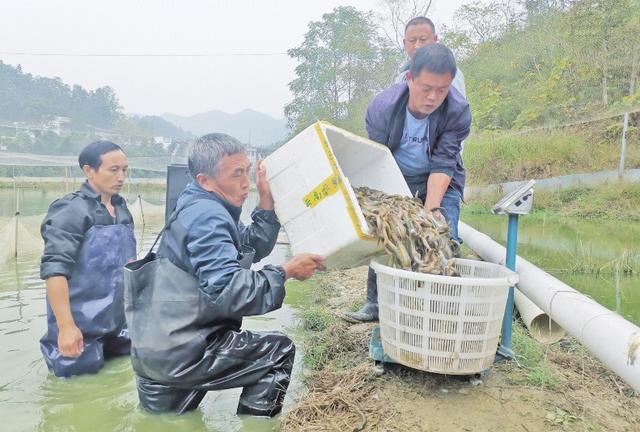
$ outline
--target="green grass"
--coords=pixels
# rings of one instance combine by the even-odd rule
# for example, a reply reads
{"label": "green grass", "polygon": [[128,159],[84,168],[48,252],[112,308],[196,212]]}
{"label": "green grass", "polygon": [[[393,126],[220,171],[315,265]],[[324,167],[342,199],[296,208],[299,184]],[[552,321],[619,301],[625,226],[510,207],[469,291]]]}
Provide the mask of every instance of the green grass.
{"label": "green grass", "polygon": [[[556,192],[536,192],[534,200],[534,211],[529,217],[568,217],[592,220],[612,220],[632,222],[640,220],[640,184],[636,183],[619,182],[612,184],[605,184],[592,188],[579,187],[566,189]],[[478,198],[471,198],[463,208],[462,215],[469,214],[490,214],[490,209],[500,198],[500,194],[493,194]]]}
{"label": "green grass", "polygon": [[[299,331],[304,343],[304,355],[303,360],[306,366],[313,371],[319,371],[330,365],[332,370],[343,370],[361,361],[366,349],[365,345],[368,341],[356,333],[349,332],[349,325],[335,315],[327,304],[327,300],[335,295],[335,287],[323,280],[324,275],[320,274],[307,281],[303,282],[291,281],[287,283],[287,290],[289,298],[295,301],[289,303],[300,309],[299,316],[302,321]],[[355,303],[349,307],[355,310],[359,306]]]}
{"label": "green grass", "polygon": [[[508,132],[490,132],[482,131],[472,134],[465,142],[464,158],[468,185],[478,185],[530,179],[531,178],[545,178],[577,173],[616,169],[619,161],[620,141],[618,134],[604,134],[600,128],[589,129],[568,128],[551,131],[542,130],[520,135],[515,135]],[[640,146],[638,146],[638,134],[633,134],[628,141],[625,167],[632,168],[640,167]]]}
{"label": "green grass", "polygon": [[513,348],[519,366],[525,370],[526,382],[528,385],[552,390],[556,390],[559,386],[559,382],[546,364],[546,359],[545,352],[542,346],[529,335],[525,327],[520,321],[515,321],[513,327]]}
{"label": "green grass", "polygon": [[313,305],[306,307],[302,310],[301,317],[303,321],[303,328],[307,330],[319,332],[326,330],[333,321],[334,319],[325,308],[320,306]]}
{"label": "green grass", "polygon": [[333,289],[327,284],[322,281],[322,274],[303,282],[291,281],[287,283],[287,295],[295,300],[292,304],[300,310],[299,316],[302,320],[302,324],[299,329],[305,347],[303,360],[306,366],[314,371],[320,370],[333,358],[335,353],[332,347],[332,325],[336,320],[325,305],[327,299],[333,294]]}

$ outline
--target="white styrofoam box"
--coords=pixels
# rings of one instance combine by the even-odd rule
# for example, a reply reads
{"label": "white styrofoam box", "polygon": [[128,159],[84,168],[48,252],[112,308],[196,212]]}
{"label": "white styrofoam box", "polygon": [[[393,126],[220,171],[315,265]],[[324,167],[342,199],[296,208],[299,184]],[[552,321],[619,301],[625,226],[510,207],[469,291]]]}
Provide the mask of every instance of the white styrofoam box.
{"label": "white styrofoam box", "polygon": [[293,254],[305,252],[320,254],[327,257],[327,266],[331,268],[346,268],[366,262],[370,256],[381,249],[370,232],[352,188],[365,186],[391,194],[410,196],[410,191],[393,156],[387,147],[324,122],[319,122],[310,126],[281,147],[263,161],[275,203],[275,211],[288,236]]}

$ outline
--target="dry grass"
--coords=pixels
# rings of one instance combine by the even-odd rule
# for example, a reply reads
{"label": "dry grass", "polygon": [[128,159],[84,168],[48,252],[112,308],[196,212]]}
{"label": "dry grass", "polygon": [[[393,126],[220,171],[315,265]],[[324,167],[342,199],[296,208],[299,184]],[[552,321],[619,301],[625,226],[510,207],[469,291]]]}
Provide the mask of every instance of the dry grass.
{"label": "dry grass", "polygon": [[[395,365],[388,365],[383,376],[376,375],[366,354],[371,325],[348,325],[337,318],[341,311],[352,308],[365,295],[366,267],[349,270],[330,272],[322,276],[323,295],[311,305],[318,310],[311,314],[314,323],[329,322],[327,326],[311,326],[323,330],[311,331],[311,338],[305,341],[305,353],[313,356],[312,371],[307,380],[308,387],[294,408],[282,418],[281,431],[433,431],[464,430],[485,431],[494,430],[498,417],[504,430],[522,430],[532,432],[544,432],[550,430],[575,431],[640,431],[640,399],[633,391],[571,337],[551,346],[541,345],[529,337],[525,329],[515,335],[520,361],[496,364],[488,376],[483,377],[480,385],[475,385],[466,377],[454,377],[427,373]],[[330,319],[318,319],[318,314],[328,314]]]}
{"label": "dry grass", "polygon": [[346,372],[332,372],[328,368],[317,373],[311,378],[308,390],[296,407],[288,413],[281,423],[281,431],[325,431],[329,430],[342,431],[391,430],[392,424],[397,424],[397,412],[392,411],[378,397],[376,385],[371,367],[366,364],[361,365]]}

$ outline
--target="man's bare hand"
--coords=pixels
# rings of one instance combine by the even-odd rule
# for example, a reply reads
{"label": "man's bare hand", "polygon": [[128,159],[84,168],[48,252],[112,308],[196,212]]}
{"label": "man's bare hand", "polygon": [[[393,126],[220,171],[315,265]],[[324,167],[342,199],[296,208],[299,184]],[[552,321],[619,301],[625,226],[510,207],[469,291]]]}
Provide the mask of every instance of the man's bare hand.
{"label": "man's bare hand", "polygon": [[75,358],[80,356],[84,349],[83,335],[77,326],[73,325],[74,326],[64,327],[59,329],[58,344],[58,350],[62,356]]}
{"label": "man's bare hand", "polygon": [[274,210],[274,201],[271,193],[270,186],[266,178],[266,171],[263,162],[259,161],[256,168],[256,186],[259,196],[258,207],[265,210]]}
{"label": "man's bare hand", "polygon": [[433,211],[432,209],[432,214],[437,221],[443,224],[445,224],[447,223],[446,219],[442,213],[439,209],[434,209]]}
{"label": "man's bare hand", "polygon": [[315,254],[303,253],[295,256],[290,260],[284,263],[282,267],[284,268],[286,274],[286,278],[293,278],[299,280],[305,280],[309,278],[314,274],[316,270],[325,270],[325,257]]}

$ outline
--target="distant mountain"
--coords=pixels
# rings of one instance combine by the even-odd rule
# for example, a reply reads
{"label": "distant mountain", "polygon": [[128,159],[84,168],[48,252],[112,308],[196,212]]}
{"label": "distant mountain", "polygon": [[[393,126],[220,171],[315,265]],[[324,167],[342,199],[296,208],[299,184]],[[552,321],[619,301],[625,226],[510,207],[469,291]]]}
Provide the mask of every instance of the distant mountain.
{"label": "distant mountain", "polygon": [[187,139],[194,138],[193,134],[158,116],[145,116],[133,115],[128,118],[136,126],[145,130],[148,131],[155,136],[160,136],[174,138]]}
{"label": "distant mountain", "polygon": [[265,146],[283,140],[287,134],[286,123],[285,119],[277,119],[266,114],[247,109],[235,114],[229,114],[221,111],[215,110],[186,117],[173,114],[163,114],[163,118],[185,130],[199,136],[214,132],[222,132],[233,136],[245,143],[249,143],[256,146]]}

